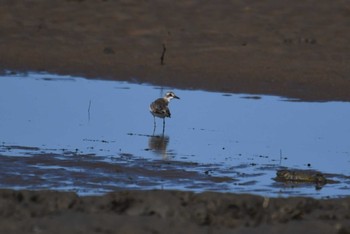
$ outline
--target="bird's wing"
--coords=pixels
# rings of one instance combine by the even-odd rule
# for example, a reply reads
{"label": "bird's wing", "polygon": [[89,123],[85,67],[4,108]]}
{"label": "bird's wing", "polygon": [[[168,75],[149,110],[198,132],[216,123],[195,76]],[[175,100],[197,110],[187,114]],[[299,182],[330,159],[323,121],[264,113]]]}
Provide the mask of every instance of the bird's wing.
{"label": "bird's wing", "polygon": [[162,99],[158,100],[157,100],[151,104],[151,108],[154,113],[159,114],[165,114],[166,117],[170,117],[170,115],[171,115],[168,107],[168,103]]}

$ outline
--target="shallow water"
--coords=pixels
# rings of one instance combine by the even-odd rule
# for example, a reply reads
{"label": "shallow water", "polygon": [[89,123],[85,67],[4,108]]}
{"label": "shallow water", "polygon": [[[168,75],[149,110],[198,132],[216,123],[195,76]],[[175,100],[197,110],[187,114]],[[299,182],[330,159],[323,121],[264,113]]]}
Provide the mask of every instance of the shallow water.
{"label": "shallow water", "polygon": [[[350,104],[345,102],[327,102],[321,103],[297,101],[271,96],[255,96],[244,94],[232,94],[187,90],[173,90],[181,99],[171,101],[172,119],[167,119],[164,136],[162,132],[162,120],[157,119],[157,128],[153,134],[153,118],[148,110],[149,103],[164,94],[169,88],[165,88],[112,81],[89,80],[76,77],[29,73],[25,74],[8,74],[0,77],[0,165],[1,169],[0,186],[4,188],[50,189],[75,191],[82,195],[103,193],[123,189],[176,189],[196,191],[214,191],[257,194],[267,196],[289,196],[334,197],[350,195],[350,147],[349,143],[350,135]],[[273,180],[278,169],[284,168],[317,170],[340,183],[324,185],[321,189],[312,184],[284,184]]]}

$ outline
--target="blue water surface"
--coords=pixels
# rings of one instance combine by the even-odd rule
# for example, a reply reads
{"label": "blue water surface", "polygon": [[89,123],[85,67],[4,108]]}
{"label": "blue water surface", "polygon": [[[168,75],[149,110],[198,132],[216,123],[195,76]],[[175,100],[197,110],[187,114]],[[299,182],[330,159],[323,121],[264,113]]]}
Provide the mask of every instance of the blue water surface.
{"label": "blue water surface", "polygon": [[[290,100],[280,97],[273,96],[208,92],[197,90],[184,90],[114,81],[92,80],[76,77],[39,73],[27,73],[25,74],[8,74],[0,77],[0,156],[0,161],[5,157],[33,157],[33,155],[51,154],[66,156],[63,152],[67,151],[82,155],[93,155],[94,159],[109,163],[126,163],[149,162],[156,161],[161,164],[173,162],[194,163],[193,166],[178,164],[176,173],[191,170],[211,176],[231,177],[234,182],[230,181],[211,182],[202,186],[197,185],[195,179],[184,182],[167,178],[160,188],[159,183],[138,185],[123,184],[113,181],[106,188],[109,174],[102,185],[91,187],[63,181],[61,177],[49,189],[72,190],[82,194],[101,193],[125,188],[146,189],[174,189],[198,191],[214,190],[224,192],[252,193],[267,196],[296,195],[318,197],[333,197],[350,195],[349,185],[350,167],[350,102],[309,102]],[[325,186],[320,190],[311,185],[295,186],[285,186],[273,180],[277,169],[285,167],[295,169],[310,169],[333,175],[340,183]],[[181,99],[171,101],[170,106],[173,118],[167,119],[164,134],[162,130],[162,119],[157,119],[157,128],[153,131],[153,118],[149,111],[149,105],[153,100],[162,96],[169,90],[174,91]],[[41,183],[35,182],[35,186],[31,186],[30,179],[27,186],[1,182],[0,186],[8,188],[18,188],[41,189]],[[13,174],[3,173],[2,179],[7,181]],[[47,184],[49,179],[42,179],[42,185]],[[56,168],[68,170],[60,165]],[[19,164],[20,168],[29,164]],[[50,181],[55,180],[55,176],[51,176]],[[128,160],[122,161],[127,156]]]}

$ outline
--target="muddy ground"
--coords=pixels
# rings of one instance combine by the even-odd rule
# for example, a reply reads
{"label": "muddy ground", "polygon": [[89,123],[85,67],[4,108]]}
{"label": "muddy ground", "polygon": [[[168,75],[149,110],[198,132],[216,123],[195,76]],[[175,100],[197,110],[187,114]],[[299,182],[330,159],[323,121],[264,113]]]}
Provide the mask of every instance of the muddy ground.
{"label": "muddy ground", "polygon": [[309,198],[278,198],[272,199],[249,195],[240,195],[217,193],[207,193],[195,194],[190,192],[168,191],[125,191],[113,193],[97,197],[79,197],[73,193],[62,193],[51,191],[24,191],[0,190],[0,202],[1,210],[0,229],[1,233],[232,233],[233,229],[237,233],[350,233],[350,202],[349,198],[333,200],[317,200]]}
{"label": "muddy ground", "polygon": [[[172,1],[50,0],[24,1],[16,0],[2,0],[0,10],[0,68],[18,71],[43,71],[102,79],[125,80],[135,82],[142,82],[188,89],[203,89],[211,91],[279,95],[315,101],[350,100],[350,29],[350,7],[347,0],[331,1],[324,0],[290,1],[271,0],[267,1],[204,1],[188,0]],[[307,232],[312,233],[350,233],[349,199],[319,200],[304,198],[273,199],[267,200],[259,196],[210,193],[196,194],[184,192],[158,191],[125,191],[100,197],[79,197],[71,193],[12,191],[0,191],[0,233],[181,233],[227,233],[233,230],[242,233],[260,232],[287,233]]]}
{"label": "muddy ground", "polygon": [[[97,1],[89,0],[40,0],[34,1],[2,0],[0,11],[0,67],[4,69],[48,71],[53,73],[79,75],[95,78],[144,82],[183,88],[228,92],[258,93],[279,95],[312,100],[350,100],[350,43],[350,8],[347,0],[331,1],[324,0],[292,1],[271,0],[267,1],[198,1],[194,0],[166,1],[147,1],[127,0],[119,1],[101,0]],[[163,66],[161,59],[165,47]]]}

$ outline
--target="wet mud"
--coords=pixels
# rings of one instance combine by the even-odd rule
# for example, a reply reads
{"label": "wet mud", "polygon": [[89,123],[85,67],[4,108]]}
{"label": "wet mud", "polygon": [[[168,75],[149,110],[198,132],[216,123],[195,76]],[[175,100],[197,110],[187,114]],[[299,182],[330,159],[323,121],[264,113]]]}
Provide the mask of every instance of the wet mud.
{"label": "wet mud", "polygon": [[347,1],[338,1],[316,0],[297,2],[283,2],[276,0],[270,0],[266,2],[254,1],[179,1],[175,3],[170,1],[144,2],[129,0],[120,2],[110,1],[64,1],[58,0],[29,2],[6,0],[2,2],[0,28],[1,37],[0,50],[0,68],[25,71],[31,70],[104,79],[123,80],[189,89],[200,89],[223,92],[270,94],[308,100],[324,101],[331,100],[350,100],[349,91],[350,87],[349,49],[350,33],[348,29],[349,13]]}
{"label": "wet mud", "polygon": [[[224,174],[219,168],[214,165],[203,165],[193,162],[174,161],[168,160],[149,160],[136,157],[130,154],[120,154],[106,159],[92,154],[86,155],[64,150],[56,150],[61,153],[45,153],[33,154],[31,153],[26,156],[11,156],[1,155],[1,166],[2,176],[0,182],[1,187],[20,189],[50,189],[70,191],[76,192],[82,195],[95,194],[103,194],[107,192],[128,189],[139,189],[143,190],[152,189],[175,189],[201,191],[211,190],[216,191],[225,190],[225,186],[220,183],[234,183],[235,179],[230,176],[217,176],[212,173]],[[6,146],[7,150],[14,146]],[[13,147],[16,148],[28,148],[26,147]]]}
{"label": "wet mud", "polygon": [[[76,149],[72,150],[66,149],[50,149],[35,147],[8,145],[4,144],[0,146],[1,170],[0,187],[16,189],[71,191],[83,196],[92,195],[102,195],[108,192],[119,191],[127,189],[134,190],[178,190],[198,192],[210,191],[236,193],[251,193],[269,197],[290,196],[302,196],[320,198],[348,197],[348,189],[350,185],[350,177],[346,175],[316,172],[311,170],[303,170],[284,167],[277,163],[257,163],[262,157],[268,160],[269,156],[261,156],[251,157],[248,161],[233,165],[220,163],[200,162],[186,158],[180,158],[158,145],[164,144],[159,142],[160,136],[147,136],[150,140],[149,148],[144,148],[145,152],[151,151],[156,155],[162,156],[151,159],[123,152],[109,155],[92,153],[86,154],[84,150]],[[114,144],[103,140],[104,144]]]}
{"label": "wet mud", "polygon": [[282,233],[294,233],[308,230],[311,233],[348,233],[350,229],[349,213],[350,203],[349,198],[333,200],[317,200],[310,198],[272,198],[250,195],[239,195],[209,192],[197,194],[191,192],[169,191],[125,191],[112,193],[97,197],[93,196],[78,197],[75,193],[48,191],[26,191],[0,190],[0,203],[1,207],[0,231],[6,233],[129,233],[179,233],[183,232],[198,233],[234,233]]}

